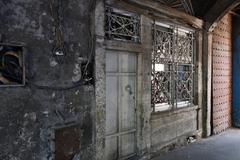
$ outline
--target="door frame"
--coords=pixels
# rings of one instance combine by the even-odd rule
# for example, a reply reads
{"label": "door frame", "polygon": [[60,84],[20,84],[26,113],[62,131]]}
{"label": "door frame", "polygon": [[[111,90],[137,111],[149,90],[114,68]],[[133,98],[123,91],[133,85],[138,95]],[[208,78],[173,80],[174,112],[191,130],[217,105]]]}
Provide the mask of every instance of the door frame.
{"label": "door frame", "polygon": [[[135,73],[129,73],[130,75],[128,76],[131,76],[131,74],[135,74],[133,75],[134,77],[134,104],[133,108],[134,114],[134,118],[133,123],[134,121],[134,127],[131,129],[127,131],[121,131],[119,130],[121,125],[121,112],[119,109],[120,101],[119,97],[120,89],[121,82],[120,81],[123,76],[119,75],[116,77],[118,77],[117,84],[117,90],[118,96],[117,101],[118,105],[117,114],[118,118],[117,121],[118,131],[115,133],[108,135],[106,133],[105,138],[105,139],[114,137],[118,137],[118,141],[117,139],[118,145],[118,156],[120,156],[120,152],[119,149],[121,149],[120,139],[119,139],[121,136],[134,133],[134,152],[136,152],[132,154],[124,157],[119,157],[118,159],[124,160],[125,159],[132,158],[136,157],[137,153],[137,109],[137,93],[138,87],[137,89],[138,84],[137,80],[138,74],[138,54],[135,52],[128,51],[124,51],[112,49],[105,49],[106,53],[110,54],[115,54],[119,55],[125,53],[128,54],[134,54],[135,56],[135,65],[136,69]],[[118,56],[118,60],[117,58],[118,64],[118,72],[119,72],[120,65],[119,62],[120,62],[119,59],[120,56]],[[109,73],[108,74],[106,70],[106,80],[108,76],[111,76],[111,72]],[[108,95],[106,93],[106,100]],[[107,58],[107,54],[106,55],[106,60]],[[115,74],[113,73],[112,73],[113,75]],[[107,118],[107,113],[106,116]],[[127,72],[126,74],[128,74]],[[107,86],[107,82],[106,85]],[[107,87],[105,88],[107,89]],[[106,108],[107,110],[107,107]]]}

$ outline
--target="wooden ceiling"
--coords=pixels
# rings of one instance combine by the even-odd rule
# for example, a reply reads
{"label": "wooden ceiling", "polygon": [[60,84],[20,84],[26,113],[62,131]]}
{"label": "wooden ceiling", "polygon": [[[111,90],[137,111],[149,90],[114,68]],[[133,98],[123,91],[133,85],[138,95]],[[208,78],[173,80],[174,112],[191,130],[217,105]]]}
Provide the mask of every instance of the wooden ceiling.
{"label": "wooden ceiling", "polygon": [[166,5],[170,7],[175,8],[175,9],[183,11],[187,13],[195,16],[200,18],[204,18],[203,17],[210,8],[216,3],[217,3],[217,0],[155,0],[164,5]]}
{"label": "wooden ceiling", "polygon": [[194,15],[194,12],[191,0],[155,0],[164,5],[170,6],[169,7],[177,9],[185,12],[189,14]]}

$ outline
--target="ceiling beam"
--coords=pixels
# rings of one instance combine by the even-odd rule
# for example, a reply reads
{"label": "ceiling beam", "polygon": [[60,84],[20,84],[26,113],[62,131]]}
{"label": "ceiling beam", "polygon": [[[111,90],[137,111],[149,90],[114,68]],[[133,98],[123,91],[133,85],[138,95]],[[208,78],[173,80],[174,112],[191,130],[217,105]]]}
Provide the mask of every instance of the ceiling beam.
{"label": "ceiling beam", "polygon": [[151,0],[119,0],[130,4],[135,5],[139,7],[144,8],[151,10],[153,10],[156,12],[166,15],[170,17],[176,18],[182,20],[186,23],[194,27],[195,28],[199,28],[199,29],[203,28],[203,20],[202,20],[198,18],[188,14],[184,12],[182,12],[167,6],[159,3],[159,2]]}
{"label": "ceiling beam", "polygon": [[181,2],[183,6],[187,13],[190,13],[188,14],[194,15],[194,9],[193,11],[192,1],[190,0],[181,0]]}
{"label": "ceiling beam", "polygon": [[222,0],[220,1],[216,1],[216,2],[210,10],[205,14],[204,19],[206,23],[206,27],[205,25],[206,30],[212,32],[215,27],[216,26],[218,21],[227,13],[232,10],[240,4],[240,0]]}

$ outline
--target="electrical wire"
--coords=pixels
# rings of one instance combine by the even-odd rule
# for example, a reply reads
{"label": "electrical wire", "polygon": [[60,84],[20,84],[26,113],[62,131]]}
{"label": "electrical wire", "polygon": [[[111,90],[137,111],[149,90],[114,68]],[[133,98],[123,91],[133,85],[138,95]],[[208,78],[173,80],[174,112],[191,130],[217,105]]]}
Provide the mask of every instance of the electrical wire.
{"label": "electrical wire", "polygon": [[55,13],[53,8],[55,0],[50,0],[50,9],[51,15],[54,21],[54,28],[55,26],[54,35],[55,33],[54,40],[54,46],[52,52],[54,52],[61,51],[65,53],[66,52],[64,42],[63,27],[61,25],[61,20],[62,18],[60,16],[61,11],[62,13],[62,9],[60,9],[62,5],[62,4],[59,3],[59,0],[57,0],[57,5],[56,7],[57,9]]}
{"label": "electrical wire", "polygon": [[[90,78],[86,79],[84,77],[86,76],[89,65],[91,62],[93,57],[94,45],[94,40],[91,29],[93,28],[89,27],[88,28],[89,36],[88,47],[89,45],[90,54],[88,57],[87,63],[86,64],[84,68],[83,76],[82,76],[84,80],[82,80],[78,82],[71,85],[65,86],[53,86],[41,85],[34,83],[33,83],[28,79],[30,78],[26,78],[26,84],[28,84],[39,89],[45,89],[61,91],[62,90],[68,90],[72,89],[88,84],[88,82],[92,80],[94,78]],[[53,8],[55,0],[50,0],[49,7],[50,5],[51,16],[53,17],[54,21],[55,30],[54,45],[53,52],[58,50],[62,50],[65,52],[66,52],[64,44],[64,40],[63,29],[61,26],[60,14],[59,7],[61,7],[61,4],[58,3],[57,5],[58,10],[56,14],[54,14],[54,10]],[[92,10],[93,11],[95,5],[95,1],[93,0],[91,0],[89,4],[89,12],[90,14]],[[90,17],[88,22],[89,26],[92,26],[92,21]],[[58,0],[57,0],[57,2],[60,1]]]}
{"label": "electrical wire", "polygon": [[[89,31],[89,38],[90,38],[89,42],[90,54],[88,58],[88,60],[85,67],[83,74],[83,78],[85,76],[89,65],[93,57],[94,41],[94,39],[92,35],[91,27],[88,27]],[[89,12],[90,14],[93,10],[96,2],[94,1],[96,0],[91,0],[90,3],[89,10]],[[88,20],[89,26],[93,26],[91,22],[91,18],[89,18],[89,22]],[[89,17],[91,17],[90,15]]]}

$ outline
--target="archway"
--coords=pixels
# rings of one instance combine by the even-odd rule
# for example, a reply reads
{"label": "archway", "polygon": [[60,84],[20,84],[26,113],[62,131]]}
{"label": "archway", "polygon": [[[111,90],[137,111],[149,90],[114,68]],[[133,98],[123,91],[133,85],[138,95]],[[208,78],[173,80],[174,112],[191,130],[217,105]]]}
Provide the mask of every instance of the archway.
{"label": "archway", "polygon": [[[216,110],[216,109],[213,108],[214,104],[212,103],[223,105],[224,102],[213,102],[214,96],[213,98],[214,90],[214,74],[215,70],[213,70],[214,66],[215,68],[218,67],[213,65],[219,65],[220,63],[216,61],[215,57],[213,56],[221,56],[213,53],[217,50],[218,46],[219,47],[221,51],[223,46],[222,44],[224,44],[223,39],[220,41],[216,40],[217,37],[214,37],[214,33],[219,26],[218,25],[219,23],[225,15],[235,8],[237,7],[240,2],[239,0],[221,0],[223,1],[219,1],[208,11],[204,17],[205,23],[206,21],[205,26],[203,48],[203,66],[207,67],[203,67],[203,87],[205,88],[203,91],[203,106],[206,106],[205,111],[207,111],[203,113],[203,123],[205,136],[209,136],[213,130],[214,125],[213,124],[213,120],[214,116],[213,115]],[[221,108],[219,112],[219,110],[217,110],[217,114],[221,114]],[[221,117],[221,115],[218,115],[217,118]],[[232,44],[232,41],[228,43]],[[214,49],[213,45],[215,45],[215,49]],[[212,64],[216,62],[218,63],[216,64]],[[221,81],[217,81],[218,84]],[[223,72],[220,72],[220,76],[221,74]],[[224,60],[220,58],[221,59],[220,61]],[[219,88],[215,88],[215,90],[217,89]],[[218,96],[222,96],[224,95],[220,95]],[[224,97],[220,97],[220,99],[222,98]]]}

